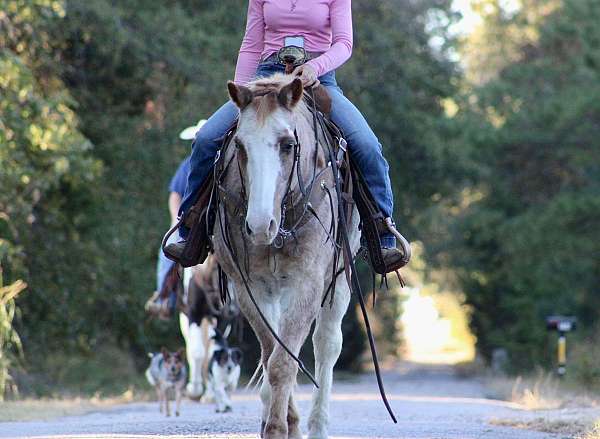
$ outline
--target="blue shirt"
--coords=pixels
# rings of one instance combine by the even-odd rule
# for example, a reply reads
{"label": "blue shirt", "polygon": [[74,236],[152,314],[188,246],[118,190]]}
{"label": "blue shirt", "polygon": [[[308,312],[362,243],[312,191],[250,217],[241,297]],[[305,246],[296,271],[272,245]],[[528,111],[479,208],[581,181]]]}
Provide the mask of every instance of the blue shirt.
{"label": "blue shirt", "polygon": [[189,156],[182,161],[173,177],[172,178],[169,185],[169,192],[176,192],[183,198],[185,191],[187,183],[188,175],[190,171],[190,158]]}

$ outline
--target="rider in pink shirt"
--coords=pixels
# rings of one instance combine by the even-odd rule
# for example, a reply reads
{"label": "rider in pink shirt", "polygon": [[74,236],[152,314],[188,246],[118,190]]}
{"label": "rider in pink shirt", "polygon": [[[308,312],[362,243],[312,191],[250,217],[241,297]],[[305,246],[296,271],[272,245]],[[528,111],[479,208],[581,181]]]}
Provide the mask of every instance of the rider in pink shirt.
{"label": "rider in pink shirt", "polygon": [[[286,38],[291,37],[295,41],[301,41],[311,60],[295,68],[292,74],[300,77],[307,88],[318,82],[327,88],[332,100],[331,119],[343,132],[354,161],[358,165],[375,200],[385,217],[391,217],[393,212],[393,197],[389,175],[389,166],[382,154],[382,146],[359,110],[344,96],[335,79],[335,70],[351,57],[353,43],[351,0],[249,0],[246,29],[239,53],[234,81],[241,86],[255,78],[269,76],[277,72],[284,72],[285,68],[279,61],[276,54],[285,44]],[[220,140],[234,123],[240,110],[230,100],[213,114],[198,133],[192,146],[191,169],[180,214],[184,216],[196,200],[198,191],[212,168],[216,154],[221,145]],[[385,232],[380,237],[385,266],[394,266],[406,256],[397,249],[394,234]],[[176,260],[181,257],[186,241],[168,245],[165,251],[171,258]],[[180,235],[185,239],[190,231],[183,225],[180,229]]]}
{"label": "rider in pink shirt", "polygon": [[286,36],[304,36],[304,48],[310,52],[323,52],[320,56],[307,62],[315,70],[317,77],[336,69],[349,59],[352,53],[353,39],[351,9],[350,0],[250,0],[246,30],[239,53],[235,76],[235,82],[242,85],[253,79],[260,60],[278,52],[283,45]]}

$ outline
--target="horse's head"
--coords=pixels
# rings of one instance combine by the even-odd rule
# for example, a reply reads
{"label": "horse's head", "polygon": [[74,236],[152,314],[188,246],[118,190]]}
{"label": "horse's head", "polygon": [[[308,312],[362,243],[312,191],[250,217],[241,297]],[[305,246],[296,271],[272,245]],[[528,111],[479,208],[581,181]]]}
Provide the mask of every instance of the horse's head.
{"label": "horse's head", "polygon": [[254,245],[270,245],[277,236],[281,221],[281,203],[288,189],[288,183],[293,172],[296,143],[295,133],[297,120],[295,110],[303,95],[302,81],[295,79],[291,82],[283,82],[283,86],[277,82],[259,81],[249,87],[239,86],[231,82],[228,85],[230,97],[240,110],[238,126],[234,141],[237,148],[243,182],[247,191],[248,201],[245,230]]}

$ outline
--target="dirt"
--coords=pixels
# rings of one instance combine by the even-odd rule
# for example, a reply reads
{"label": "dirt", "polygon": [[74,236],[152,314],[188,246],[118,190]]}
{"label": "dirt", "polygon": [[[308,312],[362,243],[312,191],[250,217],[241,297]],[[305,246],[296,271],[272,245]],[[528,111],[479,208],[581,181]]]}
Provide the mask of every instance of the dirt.
{"label": "dirt", "polygon": [[[531,412],[516,404],[486,398],[484,386],[476,380],[455,377],[450,367],[403,366],[383,374],[390,401],[399,421],[395,425],[389,418],[379,397],[374,377],[367,374],[351,380],[335,380],[332,399],[330,434],[332,438],[421,438],[468,439],[472,438],[509,439],[571,438],[567,428],[554,432],[542,432],[520,427],[528,425],[527,421],[550,416],[547,410],[542,414]],[[214,405],[184,401],[181,417],[166,418],[158,412],[158,403],[130,403],[99,412],[50,420],[0,423],[0,437],[35,437],[88,438],[92,437],[141,438],[150,437],[183,438],[199,437],[224,438],[256,438],[259,426],[260,404],[257,393],[241,390],[234,396],[234,412],[225,414],[214,413]],[[305,424],[310,404],[311,386],[299,385],[296,393],[306,432]]]}

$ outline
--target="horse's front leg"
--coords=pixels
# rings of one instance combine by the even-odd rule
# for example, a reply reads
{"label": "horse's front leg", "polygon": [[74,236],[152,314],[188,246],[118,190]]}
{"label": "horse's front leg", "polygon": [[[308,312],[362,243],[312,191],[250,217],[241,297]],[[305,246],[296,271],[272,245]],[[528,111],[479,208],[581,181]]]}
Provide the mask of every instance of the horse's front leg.
{"label": "horse's front leg", "polygon": [[[264,432],[271,399],[271,391],[267,375],[268,365],[268,361],[273,351],[274,345],[274,339],[264,324],[247,295],[242,295],[239,299],[240,308],[250,324],[260,343],[261,349],[261,360],[263,379],[260,390],[260,396],[262,404],[262,410],[260,430],[260,437],[264,439]],[[264,294],[256,294],[259,305],[263,313],[272,327],[277,328],[279,320],[279,306],[269,295],[267,300]]]}
{"label": "horse's front leg", "polygon": [[300,417],[296,406],[294,401],[293,392],[289,398],[287,418],[288,430],[288,439],[302,439],[302,434],[300,428]]}
{"label": "horse's front leg", "polygon": [[206,354],[206,349],[203,340],[201,330],[197,323],[191,323],[188,328],[187,337],[185,337],[187,358],[189,366],[189,381],[186,388],[188,396],[192,399],[199,399],[204,392],[204,387],[202,373],[202,366],[205,360]]}
{"label": "horse's front leg", "polygon": [[315,372],[319,387],[313,391],[312,406],[309,421],[309,439],[320,439],[327,438],[328,431],[329,405],[333,373],[333,368],[341,352],[342,342],[341,322],[350,301],[350,292],[345,279],[338,279],[333,306],[330,307],[328,301],[319,311],[313,336],[313,341],[315,360]]}
{"label": "horse's front leg", "polygon": [[[274,350],[269,359],[267,369],[267,377],[269,382],[271,395],[268,415],[264,433],[265,439],[287,439],[289,434],[295,438],[301,437],[300,431],[298,427],[298,420],[297,412],[294,407],[291,422],[291,431],[288,427],[288,406],[292,404],[291,397],[296,378],[298,367],[296,363],[290,356],[279,344],[275,344]],[[307,336],[318,307],[318,300],[314,290],[304,285],[302,290],[288,291],[289,305],[285,306],[281,316],[278,334],[284,344],[297,356],[303,343]]]}
{"label": "horse's front leg", "polygon": [[268,360],[273,351],[273,340],[271,336],[268,340],[268,347],[267,349],[261,339],[261,359],[263,370],[263,379],[260,390],[260,397],[262,405],[260,437],[264,438],[267,419],[268,417],[271,400],[271,388],[269,383],[267,371],[268,369]]}

